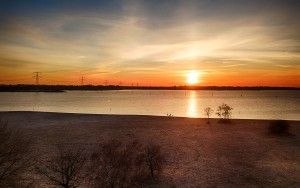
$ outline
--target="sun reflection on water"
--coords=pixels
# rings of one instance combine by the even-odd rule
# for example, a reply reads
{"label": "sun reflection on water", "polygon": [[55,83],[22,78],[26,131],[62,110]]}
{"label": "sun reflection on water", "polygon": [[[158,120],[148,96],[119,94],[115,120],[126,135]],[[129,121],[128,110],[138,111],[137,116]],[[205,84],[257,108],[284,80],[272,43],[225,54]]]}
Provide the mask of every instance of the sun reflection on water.
{"label": "sun reflection on water", "polygon": [[197,109],[197,95],[196,91],[189,91],[189,97],[188,101],[187,114],[188,117],[197,117],[198,112]]}

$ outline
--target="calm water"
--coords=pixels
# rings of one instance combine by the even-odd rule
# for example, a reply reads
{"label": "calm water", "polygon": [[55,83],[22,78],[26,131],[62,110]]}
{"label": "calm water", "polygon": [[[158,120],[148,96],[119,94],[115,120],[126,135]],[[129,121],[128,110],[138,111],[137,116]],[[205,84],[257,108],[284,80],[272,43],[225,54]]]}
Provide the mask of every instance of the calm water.
{"label": "calm water", "polygon": [[233,118],[250,119],[281,119],[300,120],[300,91],[175,91],[124,90],[120,91],[68,91],[64,93],[47,93],[15,92],[8,92],[0,93],[0,111],[37,111],[60,112],[94,113],[99,114],[129,114],[152,115],[162,115],[171,114],[174,116],[203,117],[203,109],[209,106],[215,109],[222,103],[226,103],[233,107]]}

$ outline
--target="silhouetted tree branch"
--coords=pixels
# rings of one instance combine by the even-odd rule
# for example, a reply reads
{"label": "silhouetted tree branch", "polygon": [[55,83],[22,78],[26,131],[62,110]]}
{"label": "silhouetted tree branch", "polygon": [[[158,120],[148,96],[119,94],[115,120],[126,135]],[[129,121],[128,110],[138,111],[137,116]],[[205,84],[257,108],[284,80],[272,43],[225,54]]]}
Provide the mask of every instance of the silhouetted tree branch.
{"label": "silhouetted tree branch", "polygon": [[61,147],[57,147],[57,151],[50,159],[42,161],[40,163],[36,168],[38,173],[42,176],[47,179],[48,182],[52,185],[58,186],[66,188],[71,188],[77,187],[83,182],[86,177],[85,170],[87,163],[87,153],[83,151],[79,148],[74,148],[63,146],[59,146]]}
{"label": "silhouetted tree branch", "polygon": [[140,174],[142,164],[140,160],[141,157],[142,145],[136,141],[128,143],[123,143],[117,140],[111,140],[97,148],[92,156],[92,170],[93,172],[91,178],[92,183],[94,187],[133,187],[137,183],[136,180]]}
{"label": "silhouetted tree branch", "polygon": [[0,121],[0,187],[10,187],[25,186],[28,182],[25,176],[25,173],[30,171],[33,165],[34,161],[34,156],[32,150],[32,141],[28,138],[24,136],[24,133],[19,130],[11,129],[13,128],[8,127],[7,123]]}
{"label": "silhouetted tree branch", "polygon": [[221,118],[222,118],[222,122],[229,122],[229,120],[231,117],[232,112],[233,108],[228,105],[224,103],[218,107],[216,114],[217,115]]}
{"label": "silhouetted tree branch", "polygon": [[152,178],[159,175],[160,174],[164,164],[165,164],[165,157],[162,153],[161,151],[161,147],[158,144],[150,143],[145,147],[145,162],[150,174]]}
{"label": "silhouetted tree branch", "polygon": [[207,115],[207,124],[211,123],[209,121],[209,119],[210,117],[213,112],[213,109],[211,107],[207,107],[204,109],[204,113],[206,117]]}

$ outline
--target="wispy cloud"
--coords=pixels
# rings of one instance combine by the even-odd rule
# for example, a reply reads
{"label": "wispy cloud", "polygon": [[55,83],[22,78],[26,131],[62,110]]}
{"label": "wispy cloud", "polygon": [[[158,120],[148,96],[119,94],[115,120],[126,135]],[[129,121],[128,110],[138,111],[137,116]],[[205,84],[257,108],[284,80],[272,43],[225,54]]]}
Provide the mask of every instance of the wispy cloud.
{"label": "wispy cloud", "polygon": [[183,79],[171,77],[185,70],[196,69],[203,72],[207,72],[206,79],[214,80],[214,75],[224,75],[224,70],[233,72],[246,71],[259,75],[261,70],[277,71],[276,74],[286,74],[287,69],[291,70],[290,74],[294,74],[295,69],[299,71],[300,58],[299,33],[300,25],[297,21],[300,17],[292,1],[276,1],[271,3],[267,1],[245,1],[241,2],[209,1],[159,1],[122,1],[113,3],[101,2],[74,3],[73,7],[69,8],[68,3],[59,6],[54,2],[47,2],[48,8],[40,8],[41,4],[23,5],[25,10],[20,10],[17,2],[12,2],[9,6],[11,12],[4,11],[2,17],[4,21],[0,28],[0,64],[2,68],[0,73],[15,70],[17,75],[22,69],[26,72],[33,70],[40,70],[58,77],[72,77],[79,74],[98,76],[102,79],[107,76],[123,75],[124,71],[132,75],[141,74],[150,76],[159,73],[163,81],[166,76],[172,79]]}

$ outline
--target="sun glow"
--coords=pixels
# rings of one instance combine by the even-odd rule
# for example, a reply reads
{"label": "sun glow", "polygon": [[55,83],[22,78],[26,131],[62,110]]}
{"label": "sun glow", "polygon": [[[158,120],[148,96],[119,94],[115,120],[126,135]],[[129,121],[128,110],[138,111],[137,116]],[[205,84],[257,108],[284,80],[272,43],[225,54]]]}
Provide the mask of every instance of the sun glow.
{"label": "sun glow", "polygon": [[187,82],[189,85],[193,85],[199,82],[199,73],[195,71],[190,71],[192,72],[188,72],[186,76],[187,78]]}

